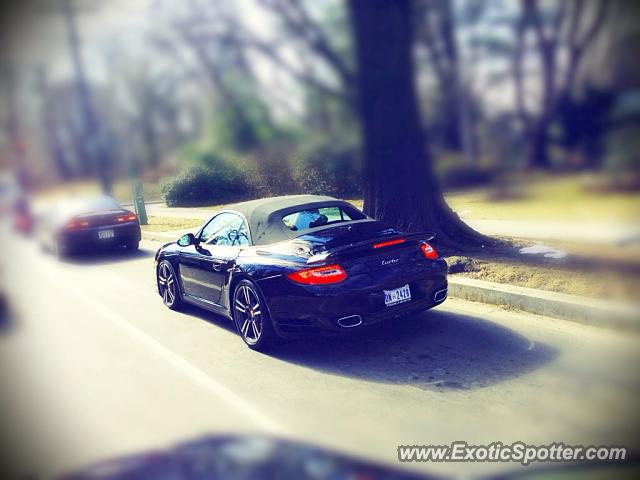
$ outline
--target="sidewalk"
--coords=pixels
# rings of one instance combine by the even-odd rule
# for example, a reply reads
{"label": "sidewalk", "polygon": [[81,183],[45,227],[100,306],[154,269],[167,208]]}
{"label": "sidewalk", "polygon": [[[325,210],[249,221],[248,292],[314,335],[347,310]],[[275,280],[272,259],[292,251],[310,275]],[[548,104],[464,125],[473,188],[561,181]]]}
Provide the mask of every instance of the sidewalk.
{"label": "sidewalk", "polygon": [[[501,220],[466,220],[462,217],[472,228],[488,236],[496,236],[511,237],[545,241],[565,241],[610,244],[628,244],[640,242],[640,225],[633,225],[598,223],[545,221]],[[184,218],[205,220],[211,217],[215,210],[196,208],[168,207],[161,203],[154,203],[146,206],[148,215],[165,217]]]}

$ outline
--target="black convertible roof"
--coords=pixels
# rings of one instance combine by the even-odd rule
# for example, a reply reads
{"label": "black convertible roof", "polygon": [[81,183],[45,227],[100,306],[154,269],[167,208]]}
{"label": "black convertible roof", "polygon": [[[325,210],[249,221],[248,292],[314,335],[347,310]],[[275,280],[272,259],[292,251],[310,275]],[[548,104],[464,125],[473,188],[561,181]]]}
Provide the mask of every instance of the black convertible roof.
{"label": "black convertible roof", "polygon": [[357,212],[366,217],[350,203],[329,196],[309,195],[289,195],[252,200],[227,206],[224,211],[235,211],[242,214],[248,221],[253,245],[265,245],[291,239],[302,234],[288,229],[281,220],[283,216],[308,208],[320,208],[330,206],[339,206],[348,212]]}

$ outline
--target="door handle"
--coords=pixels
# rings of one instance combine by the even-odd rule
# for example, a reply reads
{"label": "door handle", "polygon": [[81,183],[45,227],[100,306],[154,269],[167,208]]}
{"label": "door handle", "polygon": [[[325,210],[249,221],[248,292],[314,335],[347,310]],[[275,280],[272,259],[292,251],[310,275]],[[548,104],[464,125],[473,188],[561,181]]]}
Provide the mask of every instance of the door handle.
{"label": "door handle", "polygon": [[215,260],[213,261],[212,262],[212,269],[217,272],[221,271],[226,264],[226,262],[224,261],[219,261]]}

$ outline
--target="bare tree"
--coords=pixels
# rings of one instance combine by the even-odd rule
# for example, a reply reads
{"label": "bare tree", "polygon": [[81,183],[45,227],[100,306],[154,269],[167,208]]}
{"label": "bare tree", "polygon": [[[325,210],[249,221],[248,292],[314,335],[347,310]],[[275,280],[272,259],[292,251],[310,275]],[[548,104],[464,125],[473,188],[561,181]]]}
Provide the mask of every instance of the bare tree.
{"label": "bare tree", "polygon": [[[523,121],[528,142],[527,165],[531,167],[547,168],[551,165],[548,153],[549,129],[559,102],[562,98],[570,94],[575,85],[576,77],[586,53],[601,31],[606,19],[608,9],[604,0],[589,2],[582,0],[562,0],[550,14],[541,10],[538,0],[522,0],[520,17],[516,25],[516,46],[513,57],[513,72],[516,89],[516,100],[519,116]],[[540,68],[540,97],[539,107],[536,112],[529,111],[526,106],[525,87],[526,77],[523,66],[527,56],[527,47],[526,38],[529,31],[533,32],[535,43],[534,49]]]}
{"label": "bare tree", "polygon": [[74,172],[67,154],[64,140],[66,124],[54,102],[59,102],[60,98],[52,90],[48,85],[46,71],[43,69],[39,69],[36,73],[36,87],[40,100],[40,122],[43,133],[44,144],[49,156],[52,161],[57,173],[62,180],[67,180],[73,177]]}
{"label": "bare tree", "polygon": [[28,183],[28,176],[25,161],[25,147],[21,120],[17,103],[16,73],[14,68],[8,57],[0,65],[0,84],[2,87],[2,95],[6,101],[5,108],[4,131],[11,150],[12,164],[13,170],[17,173],[18,179],[23,185]]}
{"label": "bare tree", "polygon": [[435,75],[442,98],[442,119],[444,143],[447,148],[454,151],[461,151],[463,147],[462,120],[462,91],[459,70],[458,48],[454,33],[453,2],[446,0],[428,0],[417,3],[418,22],[417,29],[418,40],[425,47],[429,54],[430,66]]}
{"label": "bare tree", "polygon": [[77,26],[74,6],[71,0],[62,0],[63,12],[67,34],[70,53],[73,65],[77,95],[83,118],[85,127],[83,142],[86,147],[83,153],[93,160],[102,189],[106,193],[110,193],[112,189],[112,174],[111,170],[112,162],[107,144],[106,133],[101,123],[93,100],[82,57],[82,48]]}

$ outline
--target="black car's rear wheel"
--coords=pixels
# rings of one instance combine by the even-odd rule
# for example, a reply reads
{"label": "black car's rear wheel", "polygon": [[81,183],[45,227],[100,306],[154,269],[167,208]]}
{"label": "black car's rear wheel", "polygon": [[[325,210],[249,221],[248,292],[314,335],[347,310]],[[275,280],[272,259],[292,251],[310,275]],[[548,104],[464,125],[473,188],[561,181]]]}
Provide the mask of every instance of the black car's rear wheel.
{"label": "black car's rear wheel", "polygon": [[236,327],[244,342],[251,348],[257,350],[264,350],[271,346],[275,340],[275,336],[263,297],[258,289],[251,281],[245,280],[241,280],[236,286],[233,297],[233,316]]}
{"label": "black car's rear wheel", "polygon": [[137,251],[139,248],[139,241],[137,240],[133,240],[126,242],[125,247],[130,251]]}
{"label": "black car's rear wheel", "polygon": [[70,253],[70,249],[66,247],[62,244],[60,240],[56,239],[53,242],[52,246],[52,250],[55,256],[58,260],[62,260],[66,258]]}
{"label": "black car's rear wheel", "polygon": [[171,265],[168,261],[164,260],[159,264],[157,272],[157,279],[159,292],[163,299],[163,303],[169,308],[173,310],[180,309],[182,302],[176,275]]}

